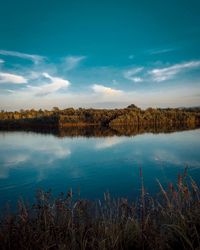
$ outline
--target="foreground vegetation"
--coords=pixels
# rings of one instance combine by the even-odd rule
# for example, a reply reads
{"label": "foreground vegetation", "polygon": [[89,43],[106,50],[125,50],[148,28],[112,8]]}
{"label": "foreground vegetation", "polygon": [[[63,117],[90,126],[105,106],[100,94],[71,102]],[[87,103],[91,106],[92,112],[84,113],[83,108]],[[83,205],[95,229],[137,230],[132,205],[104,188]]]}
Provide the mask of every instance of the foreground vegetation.
{"label": "foreground vegetation", "polygon": [[77,126],[96,125],[113,128],[113,127],[122,125],[143,126],[152,125],[156,126],[167,125],[173,126],[178,124],[183,125],[200,125],[200,108],[184,108],[170,109],[172,108],[162,109],[158,108],[156,109],[150,108],[143,110],[139,108],[133,104],[123,109],[85,109],[81,108],[77,109],[69,108],[61,110],[55,106],[51,111],[45,110],[33,110],[35,109],[28,110],[24,110],[12,112],[0,111],[0,127],[12,127],[21,128],[29,126],[30,127],[43,126],[54,127],[58,127],[62,128],[68,126]]}
{"label": "foreground vegetation", "polygon": [[168,190],[164,190],[161,184],[157,181],[160,188],[160,194],[155,198],[150,197],[144,188],[142,173],[140,169],[141,187],[141,195],[139,199],[131,203],[124,199],[112,200],[107,192],[104,196],[104,201],[91,201],[78,199],[74,200],[72,191],[68,191],[67,195],[61,194],[55,201],[52,197],[50,192],[45,193],[41,191],[37,196],[37,202],[31,207],[27,207],[21,200],[19,203],[19,210],[17,214],[13,215],[9,214],[3,217],[0,224],[0,235],[1,249],[89,249],[93,250],[98,249],[168,249],[200,249],[200,192],[198,187],[194,180],[187,175],[186,171],[178,177],[177,185],[169,184]]}

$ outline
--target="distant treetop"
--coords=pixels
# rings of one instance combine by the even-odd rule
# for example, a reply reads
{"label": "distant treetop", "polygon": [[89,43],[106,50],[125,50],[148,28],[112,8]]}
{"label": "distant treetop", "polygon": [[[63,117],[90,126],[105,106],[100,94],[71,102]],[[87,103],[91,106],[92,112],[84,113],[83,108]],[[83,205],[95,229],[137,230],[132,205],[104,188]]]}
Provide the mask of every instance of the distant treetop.
{"label": "distant treetop", "polygon": [[141,109],[134,104],[129,104],[131,105],[127,106],[127,108],[132,109]]}

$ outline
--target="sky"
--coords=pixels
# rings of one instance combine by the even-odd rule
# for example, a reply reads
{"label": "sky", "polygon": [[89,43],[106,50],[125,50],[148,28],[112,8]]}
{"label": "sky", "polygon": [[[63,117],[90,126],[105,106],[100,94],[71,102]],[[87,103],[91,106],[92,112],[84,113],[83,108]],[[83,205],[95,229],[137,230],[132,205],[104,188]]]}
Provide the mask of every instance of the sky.
{"label": "sky", "polygon": [[60,108],[76,107],[97,108],[122,108],[132,103],[142,108],[151,107],[179,107],[200,106],[200,0],[194,0],[150,0],[50,0],[0,0],[0,110],[14,110],[34,108],[50,109],[56,106]]}

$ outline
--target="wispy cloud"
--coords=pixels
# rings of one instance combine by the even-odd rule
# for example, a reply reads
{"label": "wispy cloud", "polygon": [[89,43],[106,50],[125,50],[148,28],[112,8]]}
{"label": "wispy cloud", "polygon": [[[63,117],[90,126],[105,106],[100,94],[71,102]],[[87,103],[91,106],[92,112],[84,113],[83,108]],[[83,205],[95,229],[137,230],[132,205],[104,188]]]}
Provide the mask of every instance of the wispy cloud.
{"label": "wispy cloud", "polygon": [[136,82],[142,82],[143,80],[141,77],[135,76],[142,71],[143,71],[144,68],[142,67],[136,67],[138,68],[134,68],[124,71],[124,72],[123,74],[125,78],[131,81]]}
{"label": "wispy cloud", "polygon": [[64,70],[67,71],[71,70],[77,67],[78,67],[78,66],[82,61],[86,59],[86,56],[68,56],[64,58],[64,68],[65,66]]}
{"label": "wispy cloud", "polygon": [[129,56],[128,58],[131,60],[134,59],[135,56],[132,54],[130,55]]}
{"label": "wispy cloud", "polygon": [[159,82],[171,79],[176,75],[181,72],[185,70],[189,70],[200,66],[200,61],[189,61],[191,62],[182,63],[173,65],[173,66],[162,68],[158,68],[151,70],[148,72],[152,77],[154,81]]}
{"label": "wispy cloud", "polygon": [[153,49],[148,51],[149,54],[152,55],[161,54],[171,52],[177,50],[174,48],[166,48],[164,49]]}
{"label": "wispy cloud", "polygon": [[92,88],[95,93],[99,93],[105,95],[119,95],[123,93],[123,91],[121,90],[114,89],[112,88],[97,84],[93,84],[95,85],[92,85]]}
{"label": "wispy cloud", "polygon": [[46,57],[45,57],[38,55],[28,54],[15,51],[1,50],[0,49],[0,54],[6,56],[18,57],[19,58],[30,60],[34,63],[37,64],[43,61]]}
{"label": "wispy cloud", "polygon": [[28,82],[28,80],[24,77],[23,76],[9,73],[0,72],[0,83],[4,83],[19,84],[23,84]]}
{"label": "wispy cloud", "polygon": [[45,78],[50,80],[50,83],[48,83],[38,86],[28,86],[28,91],[33,94],[36,95],[40,96],[47,95],[51,93],[57,92],[59,90],[63,88],[68,88],[70,84],[71,83],[67,80],[63,79],[59,77],[53,77],[48,74],[49,73],[44,73],[41,75]]}

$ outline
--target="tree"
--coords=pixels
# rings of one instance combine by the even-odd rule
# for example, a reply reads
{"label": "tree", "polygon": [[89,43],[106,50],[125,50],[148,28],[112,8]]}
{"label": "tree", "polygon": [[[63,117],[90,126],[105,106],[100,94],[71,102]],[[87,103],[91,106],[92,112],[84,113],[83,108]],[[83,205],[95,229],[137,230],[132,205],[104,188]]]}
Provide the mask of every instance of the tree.
{"label": "tree", "polygon": [[132,104],[126,107],[129,109],[141,109],[135,105],[136,104]]}
{"label": "tree", "polygon": [[59,112],[59,108],[57,107],[53,107],[53,109],[51,109],[55,112]]}

